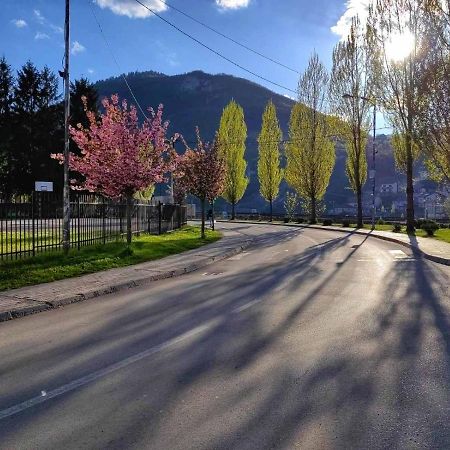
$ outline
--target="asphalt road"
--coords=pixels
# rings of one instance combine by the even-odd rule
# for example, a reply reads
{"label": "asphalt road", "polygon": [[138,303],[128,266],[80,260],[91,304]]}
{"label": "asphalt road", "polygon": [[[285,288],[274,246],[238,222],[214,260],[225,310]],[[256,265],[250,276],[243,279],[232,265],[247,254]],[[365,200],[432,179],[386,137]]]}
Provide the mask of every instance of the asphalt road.
{"label": "asphalt road", "polygon": [[244,253],[183,277],[156,283],[152,287],[137,289],[0,324],[0,448],[5,449],[257,449],[450,449],[450,268],[417,258],[404,247],[363,236],[326,231],[236,224],[227,226],[246,234],[258,235],[259,242]]}

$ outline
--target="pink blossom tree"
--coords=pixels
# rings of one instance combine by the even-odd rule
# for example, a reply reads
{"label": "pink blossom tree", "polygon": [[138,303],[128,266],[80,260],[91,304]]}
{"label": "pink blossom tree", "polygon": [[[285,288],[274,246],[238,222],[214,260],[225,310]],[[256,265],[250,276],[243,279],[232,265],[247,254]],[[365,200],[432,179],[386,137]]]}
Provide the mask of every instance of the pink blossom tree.
{"label": "pink blossom tree", "polygon": [[225,185],[226,166],[224,161],[220,156],[218,150],[217,139],[212,144],[204,143],[201,139],[198,127],[196,130],[197,138],[197,145],[195,149],[187,148],[185,153],[180,158],[177,165],[176,178],[176,183],[180,191],[192,194],[200,200],[202,213],[201,235],[204,240],[205,236],[205,204],[212,201],[222,193]]}
{"label": "pink blossom tree", "polygon": [[[131,222],[133,195],[157,183],[164,181],[164,174],[173,169],[175,158],[173,147],[166,138],[168,123],[162,120],[163,108],[161,104],[156,111],[150,108],[148,118],[140,125],[138,118],[136,108],[128,105],[126,100],[119,101],[118,95],[112,95],[110,99],[106,98],[102,101],[104,112],[97,121],[94,111],[88,111],[85,101],[85,109],[89,124],[86,129],[80,124],[70,128],[72,138],[81,151],[80,156],[71,153],[69,163],[70,170],[80,173],[85,181],[72,180],[72,188],[99,193],[111,198],[126,198],[127,234],[127,244],[130,245],[132,236],[131,229]],[[57,154],[51,157],[63,162],[63,155]]]}

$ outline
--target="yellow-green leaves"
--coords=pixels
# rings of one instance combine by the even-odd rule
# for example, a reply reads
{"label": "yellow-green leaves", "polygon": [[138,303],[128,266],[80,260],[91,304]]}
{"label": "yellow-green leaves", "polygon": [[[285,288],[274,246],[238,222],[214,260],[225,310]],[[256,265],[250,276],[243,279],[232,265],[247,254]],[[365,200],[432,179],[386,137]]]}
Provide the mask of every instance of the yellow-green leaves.
{"label": "yellow-green leaves", "polygon": [[280,156],[279,145],[282,138],[282,132],[278,122],[275,106],[272,101],[269,101],[263,113],[261,131],[258,137],[259,158],[258,159],[258,175],[260,187],[260,192],[263,198],[271,203],[278,196],[279,190],[279,186],[283,176],[283,171],[280,166]]}
{"label": "yellow-green leaves", "polygon": [[221,119],[217,138],[220,152],[226,163],[227,172],[224,191],[222,195],[225,200],[232,204],[234,217],[234,206],[243,196],[250,180],[246,176],[246,170],[247,164],[244,157],[246,147],[245,143],[247,136],[247,129],[244,118],[244,113],[242,107],[232,100],[224,109]]}

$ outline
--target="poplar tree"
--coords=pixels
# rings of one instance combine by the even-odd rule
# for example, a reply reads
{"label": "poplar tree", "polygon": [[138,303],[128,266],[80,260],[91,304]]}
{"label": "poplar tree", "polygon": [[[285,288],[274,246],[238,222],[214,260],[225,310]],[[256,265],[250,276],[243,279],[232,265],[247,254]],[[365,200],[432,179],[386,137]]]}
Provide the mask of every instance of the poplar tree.
{"label": "poplar tree", "polygon": [[367,167],[366,148],[370,126],[370,109],[373,103],[370,97],[372,93],[372,79],[371,72],[366,69],[369,59],[368,50],[358,19],[354,18],[347,40],[339,42],[333,50],[333,63],[330,86],[330,97],[333,111],[340,119],[335,121],[336,126],[335,130],[340,139],[344,142],[347,154],[346,165],[346,172],[351,188],[355,192],[357,201],[357,227],[363,227],[362,188],[367,178]]}
{"label": "poplar tree", "polygon": [[[404,154],[404,162],[397,161],[398,166],[404,163],[407,182],[406,191],[406,223],[408,234],[415,231],[414,210],[414,202],[413,171],[416,158],[417,138],[420,127],[420,105],[422,100],[420,94],[422,81],[420,75],[422,54],[426,49],[426,43],[423,30],[424,22],[424,16],[423,1],[411,0],[379,0],[370,11],[367,36],[373,58],[372,69],[375,75],[377,101],[383,109],[394,130],[394,134],[403,137],[396,143],[403,143],[398,147],[400,151],[394,152],[394,156]],[[395,53],[396,48],[402,50],[408,50],[408,54]]]}
{"label": "poplar tree", "polygon": [[225,160],[226,172],[225,187],[222,195],[224,199],[232,205],[232,220],[235,220],[235,205],[243,196],[250,180],[245,176],[247,164],[244,157],[245,151],[245,143],[247,136],[247,129],[244,118],[244,113],[242,107],[233,100],[224,108],[220,123],[217,139],[220,156]]}
{"label": "poplar tree", "polygon": [[310,215],[310,223],[317,223],[317,204],[323,197],[327,189],[335,161],[334,143],[329,139],[330,127],[329,120],[325,114],[325,104],[328,91],[328,84],[329,78],[325,68],[315,52],[311,57],[307,68],[299,82],[299,102],[294,105],[290,116],[289,133],[289,141],[286,147],[287,166],[285,172],[285,177],[289,185],[306,201]]}
{"label": "poplar tree", "polygon": [[277,118],[275,105],[269,100],[262,117],[262,124],[261,131],[258,137],[259,152],[258,165],[258,175],[260,187],[260,192],[263,198],[270,203],[270,221],[272,221],[273,211],[273,200],[277,198],[279,191],[279,186],[283,176],[283,172],[280,166],[280,160],[279,143],[282,138],[282,132]]}

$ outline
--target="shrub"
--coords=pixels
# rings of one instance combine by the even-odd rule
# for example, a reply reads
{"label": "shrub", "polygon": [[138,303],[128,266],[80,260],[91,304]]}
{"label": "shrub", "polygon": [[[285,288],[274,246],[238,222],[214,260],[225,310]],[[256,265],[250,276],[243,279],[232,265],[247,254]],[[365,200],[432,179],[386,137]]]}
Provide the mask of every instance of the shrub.
{"label": "shrub", "polygon": [[385,225],[385,221],[380,217],[377,222],[377,225]]}
{"label": "shrub", "polygon": [[427,220],[429,221],[424,222],[421,227],[427,234],[429,236],[434,236],[434,233],[439,229],[439,225],[435,222],[431,220]]}
{"label": "shrub", "polygon": [[300,217],[299,217],[297,221],[297,223],[301,224],[304,223],[304,219]]}
{"label": "shrub", "polygon": [[346,219],[345,218],[342,222],[342,226],[345,227],[350,227],[350,221]]}
{"label": "shrub", "polygon": [[322,224],[323,222],[323,226],[331,226],[332,224],[332,220],[330,219],[323,219]]}
{"label": "shrub", "polygon": [[284,219],[284,223],[289,223],[290,222],[290,218],[289,217],[285,217]]}
{"label": "shrub", "polygon": [[393,228],[392,230],[393,232],[397,232],[397,233],[402,231],[402,225],[397,223],[395,224],[393,224]]}

